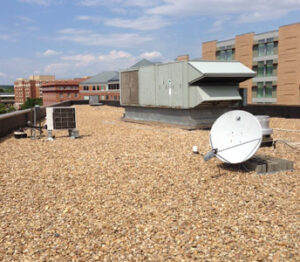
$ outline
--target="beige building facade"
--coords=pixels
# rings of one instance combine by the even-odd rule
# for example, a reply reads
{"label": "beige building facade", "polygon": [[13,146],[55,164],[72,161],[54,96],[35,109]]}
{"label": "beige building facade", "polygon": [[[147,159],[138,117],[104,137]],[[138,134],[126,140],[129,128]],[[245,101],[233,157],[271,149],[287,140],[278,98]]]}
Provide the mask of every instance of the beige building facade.
{"label": "beige building facade", "polygon": [[42,93],[42,88],[41,88],[44,83],[47,83],[55,80],[55,76],[53,75],[33,75],[35,76],[30,76],[29,79],[22,78],[18,78],[14,83],[14,87],[15,101],[16,107],[17,107],[24,103],[27,99],[28,98],[42,98],[43,94]]}
{"label": "beige building facade", "polygon": [[300,23],[290,25],[282,26],[277,30],[259,34],[249,33],[237,36],[233,39],[222,41],[210,41],[202,44],[202,59],[226,61],[236,60],[241,62],[258,73],[256,77],[251,80],[246,81],[240,84],[240,88],[247,88],[247,102],[250,104],[269,104],[292,105],[300,105]]}

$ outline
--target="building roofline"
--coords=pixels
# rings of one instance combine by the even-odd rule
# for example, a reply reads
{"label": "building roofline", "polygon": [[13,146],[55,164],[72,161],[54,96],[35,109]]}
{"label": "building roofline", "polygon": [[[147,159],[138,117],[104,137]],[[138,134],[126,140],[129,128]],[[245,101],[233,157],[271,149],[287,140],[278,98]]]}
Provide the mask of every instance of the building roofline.
{"label": "building roofline", "polygon": [[272,31],[267,31],[260,33],[255,34],[255,36],[269,33],[278,32],[278,30],[270,30]]}
{"label": "building roofline", "polygon": [[293,25],[300,24],[300,22],[295,22],[297,23],[292,23],[280,26],[279,28]]}
{"label": "building roofline", "polygon": [[216,40],[212,40],[208,41],[202,42],[202,44],[212,42],[219,42]]}
{"label": "building roofline", "polygon": [[235,38],[232,38],[228,39],[217,41],[217,43],[220,43],[230,41],[235,41]]}
{"label": "building roofline", "polygon": [[[236,36],[240,36],[250,34],[254,34],[254,36],[261,35],[274,32],[278,32],[278,28],[277,30],[275,29],[276,30],[272,30],[259,33],[250,32],[241,34],[237,34]],[[228,39],[217,41],[217,43],[221,43],[223,42],[235,40],[235,38],[232,38]],[[300,24],[300,22],[298,23],[293,23],[296,24]],[[283,26],[287,26],[289,25],[285,25]],[[288,24],[291,25],[293,24]],[[280,27],[282,27],[281,25]]]}
{"label": "building roofline", "polygon": [[245,33],[235,35],[237,36],[241,36],[249,34],[251,34],[255,35],[255,32],[249,32]]}

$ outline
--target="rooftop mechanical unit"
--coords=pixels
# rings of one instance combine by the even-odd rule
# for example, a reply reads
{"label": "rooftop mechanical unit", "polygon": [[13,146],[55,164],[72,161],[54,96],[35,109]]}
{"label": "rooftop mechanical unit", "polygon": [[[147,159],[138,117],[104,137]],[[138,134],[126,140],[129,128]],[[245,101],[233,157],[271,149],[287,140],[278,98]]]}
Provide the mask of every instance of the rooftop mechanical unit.
{"label": "rooftop mechanical unit", "polygon": [[121,105],[126,108],[123,120],[127,121],[148,122],[160,122],[178,125],[189,129],[198,128],[209,128],[220,115],[237,107],[242,99],[239,93],[239,83],[249,79],[255,76],[254,72],[239,62],[229,62],[207,61],[202,60],[200,61],[184,61],[153,65],[132,69],[125,70],[121,72]]}
{"label": "rooftop mechanical unit", "polygon": [[60,130],[67,129],[69,132],[69,136],[72,138],[77,138],[79,135],[77,128],[76,121],[76,112],[75,108],[71,107],[47,107],[46,110],[46,119],[48,134],[48,140],[53,140],[52,131],[55,130]]}
{"label": "rooftop mechanical unit", "polygon": [[98,106],[103,105],[103,104],[99,102],[99,95],[92,95],[90,96],[89,97],[89,105],[92,106]]}

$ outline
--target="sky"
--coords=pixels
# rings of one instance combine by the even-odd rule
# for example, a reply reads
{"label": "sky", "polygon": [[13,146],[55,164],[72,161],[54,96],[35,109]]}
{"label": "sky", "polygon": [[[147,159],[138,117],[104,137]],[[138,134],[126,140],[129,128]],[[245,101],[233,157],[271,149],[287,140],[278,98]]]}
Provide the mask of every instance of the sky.
{"label": "sky", "polygon": [[0,0],[0,84],[12,84],[16,78],[27,78],[31,75],[45,74],[56,75],[57,79],[87,76],[91,76],[106,70],[119,70],[129,67],[143,58],[153,61],[165,62],[174,60],[178,55],[189,54],[191,58],[201,58],[201,46],[202,42],[213,40],[223,40],[232,38],[236,35],[251,32],[259,33],[278,29],[282,25],[300,22],[300,0],[190,0]]}

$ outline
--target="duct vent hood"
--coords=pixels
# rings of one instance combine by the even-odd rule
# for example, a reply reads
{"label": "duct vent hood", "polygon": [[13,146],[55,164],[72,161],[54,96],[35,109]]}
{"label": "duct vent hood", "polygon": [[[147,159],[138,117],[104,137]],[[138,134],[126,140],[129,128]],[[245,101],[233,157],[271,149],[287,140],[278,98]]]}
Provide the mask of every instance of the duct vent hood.
{"label": "duct vent hood", "polygon": [[225,83],[230,82],[239,83],[252,78],[256,75],[256,73],[241,63],[239,62],[230,62],[208,61],[197,61],[193,62],[188,62],[189,66],[190,66],[199,73],[195,78],[189,81],[189,84],[217,82],[221,82]]}

